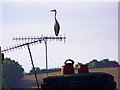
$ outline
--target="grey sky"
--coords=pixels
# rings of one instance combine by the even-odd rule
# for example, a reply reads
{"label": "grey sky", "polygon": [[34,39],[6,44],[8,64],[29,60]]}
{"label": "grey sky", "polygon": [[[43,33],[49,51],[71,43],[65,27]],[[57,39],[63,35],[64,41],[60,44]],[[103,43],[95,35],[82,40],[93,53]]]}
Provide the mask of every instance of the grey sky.
{"label": "grey sky", "polygon": [[[48,54],[49,68],[52,67],[61,67],[66,59],[70,58],[74,60],[76,64],[78,62],[84,63],[88,62],[93,59],[101,60],[102,59],[108,58],[112,60],[118,60],[118,6],[117,2],[92,2],[76,3],[78,2],[72,3],[64,3],[66,2],[60,3],[44,3],[40,2],[42,3],[2,3],[2,40],[0,40],[2,43],[1,45],[3,49],[4,47],[15,45],[20,43],[21,42],[16,42],[12,40],[13,37],[20,36],[29,36],[54,35],[53,24],[54,26],[54,13],[51,13],[50,10],[55,8],[58,11],[57,18],[61,26],[60,35],[62,35],[66,34],[67,39],[65,45],[64,42],[58,42],[54,41],[52,42],[48,42]],[[27,49],[28,48],[22,48],[24,49],[14,51],[9,53],[6,53],[5,56],[10,57],[13,59],[17,60],[20,64],[22,64],[26,71],[30,70],[31,69],[31,65],[29,55]],[[45,60],[44,43],[35,46],[31,46],[31,50],[32,52],[35,65],[41,68],[45,68]]]}

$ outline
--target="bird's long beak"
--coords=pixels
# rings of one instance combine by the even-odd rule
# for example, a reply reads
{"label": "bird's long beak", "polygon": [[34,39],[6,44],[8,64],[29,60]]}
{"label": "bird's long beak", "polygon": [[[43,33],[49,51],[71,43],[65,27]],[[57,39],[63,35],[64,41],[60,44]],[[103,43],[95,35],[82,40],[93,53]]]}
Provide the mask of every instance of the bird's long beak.
{"label": "bird's long beak", "polygon": [[51,12],[55,12],[57,10],[53,9],[55,10],[50,10]]}
{"label": "bird's long beak", "polygon": [[52,12],[56,10],[50,10]]}

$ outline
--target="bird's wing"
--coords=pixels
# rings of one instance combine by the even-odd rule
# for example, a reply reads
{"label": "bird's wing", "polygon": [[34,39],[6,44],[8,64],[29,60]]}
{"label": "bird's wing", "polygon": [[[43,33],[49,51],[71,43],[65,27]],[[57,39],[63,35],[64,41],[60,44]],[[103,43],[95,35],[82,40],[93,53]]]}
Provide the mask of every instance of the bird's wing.
{"label": "bird's wing", "polygon": [[55,35],[58,36],[60,28],[60,26],[58,22],[57,21],[54,25],[54,27]]}

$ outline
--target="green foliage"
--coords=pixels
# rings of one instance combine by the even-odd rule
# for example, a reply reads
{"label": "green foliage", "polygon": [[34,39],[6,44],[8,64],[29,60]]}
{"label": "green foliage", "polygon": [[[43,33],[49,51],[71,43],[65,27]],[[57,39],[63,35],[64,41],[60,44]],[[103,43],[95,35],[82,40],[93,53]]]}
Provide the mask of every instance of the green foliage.
{"label": "green foliage", "polygon": [[5,58],[4,62],[3,60],[2,69],[2,73],[3,81],[2,79],[3,83],[2,81],[3,85],[2,83],[4,89],[5,88],[9,88],[7,87],[11,88],[15,88],[20,86],[19,85],[22,79],[24,74],[22,73],[24,73],[24,69],[22,67],[19,63],[14,61],[14,60],[9,59],[11,58]]}
{"label": "green foliage", "polygon": [[9,88],[3,88],[0,90],[12,90]]}
{"label": "green foliage", "polygon": [[100,68],[113,67],[119,67],[120,66],[118,62],[114,61],[110,61],[109,59],[105,59],[98,61],[94,59],[95,60],[93,60],[88,63],[87,64],[89,68]]}
{"label": "green foliage", "polygon": [[95,68],[96,67],[96,63],[97,63],[99,62],[95,59],[94,59],[88,63],[86,63],[88,66],[88,68]]}
{"label": "green foliage", "polygon": [[[46,69],[40,69],[39,67],[35,67],[35,70],[37,74],[46,73]],[[47,70],[48,73],[53,72],[60,71],[60,68],[51,68]],[[34,74],[34,69],[33,68],[29,71],[30,72],[25,74],[29,75]]]}
{"label": "green foliage", "polygon": [[[98,61],[95,59],[93,59],[93,60],[85,64],[89,65],[88,66],[88,68],[100,68],[113,67],[120,67],[119,63],[115,61],[110,61],[109,59],[105,59]],[[75,66],[76,68],[78,64],[76,64]]]}
{"label": "green foliage", "polygon": [[[39,67],[35,67],[36,74],[37,73],[41,72],[40,71],[40,68]],[[29,72],[29,73],[34,74],[34,69],[32,68]]]}

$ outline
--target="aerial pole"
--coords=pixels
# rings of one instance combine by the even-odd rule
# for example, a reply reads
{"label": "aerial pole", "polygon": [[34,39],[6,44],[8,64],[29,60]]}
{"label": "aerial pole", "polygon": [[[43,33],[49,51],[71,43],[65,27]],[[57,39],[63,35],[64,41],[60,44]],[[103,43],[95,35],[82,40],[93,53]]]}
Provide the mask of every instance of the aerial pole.
{"label": "aerial pole", "polygon": [[40,90],[38,81],[35,69],[33,61],[32,56],[30,49],[29,44],[27,45],[30,57],[32,66],[33,68],[36,81],[36,82],[38,89],[39,90]]}
{"label": "aerial pole", "polygon": [[2,58],[1,47],[0,48],[0,90],[2,89],[2,60],[3,62]]}
{"label": "aerial pole", "polygon": [[48,63],[47,50],[47,40],[44,40],[45,46],[45,53],[46,59],[45,57],[46,61],[46,72],[48,78]]}

